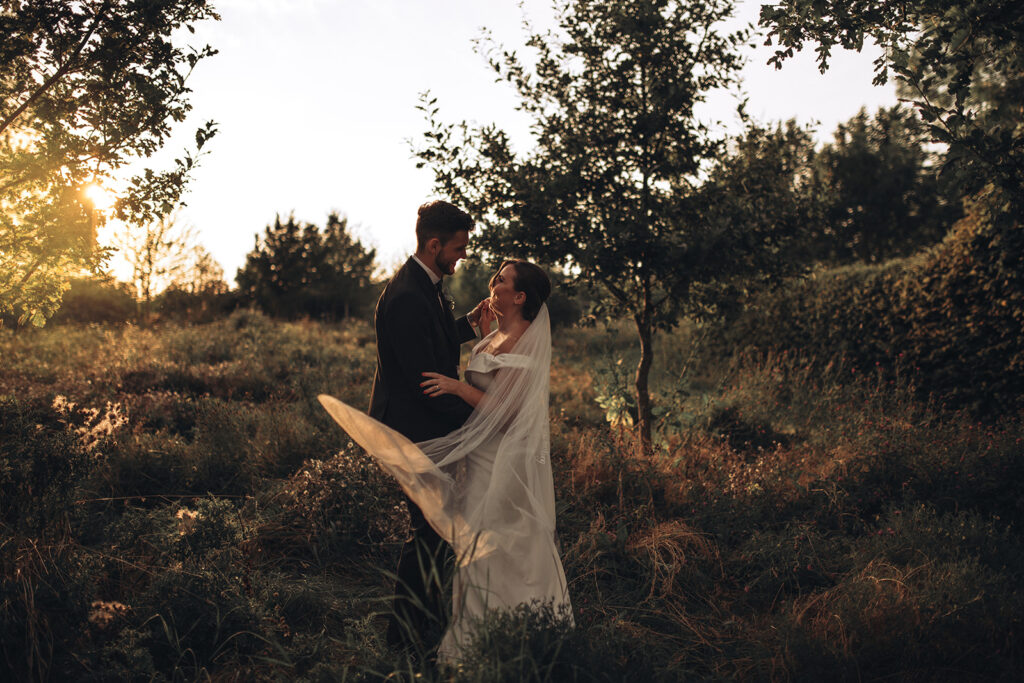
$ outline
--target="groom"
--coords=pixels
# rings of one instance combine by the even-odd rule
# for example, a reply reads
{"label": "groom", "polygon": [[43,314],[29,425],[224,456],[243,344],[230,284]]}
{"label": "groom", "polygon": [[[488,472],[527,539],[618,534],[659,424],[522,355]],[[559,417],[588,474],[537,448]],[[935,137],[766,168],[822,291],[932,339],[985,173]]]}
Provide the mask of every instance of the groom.
{"label": "groom", "polygon": [[[482,306],[478,305],[469,315],[456,320],[441,286],[444,275],[453,275],[458,261],[465,258],[469,233],[475,225],[471,216],[445,201],[434,201],[420,206],[416,225],[417,249],[386,286],[376,305],[377,366],[370,402],[369,415],[415,442],[442,436],[460,427],[473,411],[471,406],[455,396],[426,397],[420,385],[424,372],[438,372],[457,379],[461,344],[476,337],[472,325],[477,324]],[[418,507],[408,500],[412,531],[400,554],[393,608],[386,635],[389,645],[410,649],[421,647],[431,650],[439,641],[448,620],[443,596],[451,550],[425,520]]]}

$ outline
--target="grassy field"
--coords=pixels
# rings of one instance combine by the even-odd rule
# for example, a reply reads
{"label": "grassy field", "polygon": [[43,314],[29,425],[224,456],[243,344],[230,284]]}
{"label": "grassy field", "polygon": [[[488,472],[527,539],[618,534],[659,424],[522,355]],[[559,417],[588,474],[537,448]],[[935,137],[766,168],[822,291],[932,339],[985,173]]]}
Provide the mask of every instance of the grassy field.
{"label": "grassy field", "polygon": [[[1016,680],[1024,670],[1024,548],[1019,531],[1024,521],[1024,427],[1019,419],[984,422],[920,402],[908,378],[882,377],[836,362],[822,371],[791,355],[741,355],[709,363],[703,331],[688,326],[661,340],[657,387],[660,429],[656,453],[640,458],[627,429],[633,340],[628,330],[568,330],[557,333],[552,386],[552,449],[563,559],[574,605],[575,629],[543,608],[504,615],[482,632],[471,664],[449,676],[459,680]],[[383,644],[383,627],[397,550],[404,537],[405,512],[396,486],[349,441],[314,400],[323,391],[361,407],[367,402],[374,361],[373,331],[365,324],[282,323],[243,310],[210,325],[153,328],[56,326],[17,334],[0,328],[0,679],[101,681],[406,680],[418,670]]]}

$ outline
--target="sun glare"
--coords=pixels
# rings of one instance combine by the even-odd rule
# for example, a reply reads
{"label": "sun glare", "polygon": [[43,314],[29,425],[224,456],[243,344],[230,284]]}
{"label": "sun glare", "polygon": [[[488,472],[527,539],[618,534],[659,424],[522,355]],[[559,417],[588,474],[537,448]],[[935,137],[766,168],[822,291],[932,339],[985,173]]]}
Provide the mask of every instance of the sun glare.
{"label": "sun glare", "polygon": [[92,204],[94,208],[99,211],[105,211],[111,208],[116,201],[116,197],[113,193],[96,183],[91,183],[84,188],[84,193],[86,197]]}
{"label": "sun glare", "polygon": [[39,134],[34,131],[16,128],[12,130],[10,128],[4,136],[4,140],[13,151],[22,151],[35,146],[38,142],[40,138]]}

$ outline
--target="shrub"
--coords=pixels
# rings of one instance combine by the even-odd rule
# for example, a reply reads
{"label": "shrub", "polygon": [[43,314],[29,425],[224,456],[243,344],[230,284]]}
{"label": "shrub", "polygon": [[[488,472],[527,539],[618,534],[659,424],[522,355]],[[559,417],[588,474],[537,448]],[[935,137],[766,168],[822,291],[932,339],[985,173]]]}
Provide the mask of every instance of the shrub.
{"label": "shrub", "polygon": [[756,419],[745,418],[736,406],[716,408],[711,412],[706,429],[711,433],[725,440],[733,451],[752,454],[782,446],[788,446],[792,439],[790,435],[775,431],[769,423]]}
{"label": "shrub", "polygon": [[0,395],[0,521],[10,529],[40,535],[45,533],[59,520],[65,518],[78,484],[90,470],[92,462],[80,435],[75,433],[65,424],[63,416],[51,407],[37,402],[24,404],[11,397]]}
{"label": "shrub", "polygon": [[242,539],[242,531],[239,511],[233,503],[227,499],[210,496],[195,501],[194,508],[180,507],[175,514],[175,518],[178,522],[178,542],[175,549],[178,554],[184,558],[202,559],[210,553],[235,547]]}
{"label": "shrub", "polygon": [[138,430],[149,432],[163,432],[167,434],[188,438],[192,435],[197,423],[198,402],[194,397],[173,392],[161,391],[155,391],[140,394],[129,401],[128,405]]}
{"label": "shrub", "polygon": [[891,374],[911,369],[920,392],[937,395],[951,407],[966,407],[983,417],[1011,414],[1024,406],[1024,337],[1020,332],[1024,323],[1024,226],[997,212],[998,196],[984,193],[968,205],[968,212],[942,244],[911,257],[873,266],[859,265],[817,272],[811,279],[795,282],[783,291],[761,295],[750,310],[725,333],[724,348],[794,349],[819,359],[822,365],[842,355],[864,370],[880,366]]}
{"label": "shrub", "polygon": [[35,538],[5,534],[0,545],[0,680],[19,681],[66,677],[67,673],[76,669],[74,662],[83,632],[87,631],[90,606],[96,596],[95,576],[97,567],[93,558],[65,540],[43,544]]}
{"label": "shrub", "polygon": [[508,610],[489,611],[469,645],[464,649],[462,662],[454,677],[456,681],[499,682],[538,681],[656,681],[660,678],[642,648],[637,648],[629,633],[610,627],[574,628],[569,615],[555,610],[550,603],[535,603]]}
{"label": "shrub", "polygon": [[[953,561],[933,561],[920,558],[910,564],[895,564],[878,558],[854,570],[837,587],[796,600],[777,625],[791,645],[788,668],[796,678],[813,679],[829,676],[897,677],[906,680],[960,680],[996,677],[1012,669],[1012,659],[1006,657],[1007,635],[1020,629],[1020,599],[1004,602],[996,595],[1008,595],[1005,580],[971,558]],[[973,652],[963,646],[967,643],[988,645]]]}
{"label": "shrub", "polygon": [[91,278],[76,278],[71,280],[69,289],[64,293],[60,308],[51,319],[51,323],[123,323],[133,318],[136,313],[137,305],[129,285],[119,282],[108,276]]}
{"label": "shrub", "polygon": [[[162,494],[201,496],[210,493],[225,495],[242,495],[251,492],[263,466],[260,456],[260,448],[272,444],[252,442],[260,433],[256,427],[264,417],[264,413],[244,404],[228,404],[215,399],[203,399],[196,402],[193,429],[187,434],[166,431],[123,433],[112,441],[105,460],[89,483],[98,496],[158,497]],[[273,414],[268,412],[267,419],[273,419]]]}
{"label": "shrub", "polygon": [[302,469],[284,481],[273,494],[272,503],[280,512],[277,520],[264,526],[261,532],[262,542],[281,554],[292,553],[311,554],[322,561],[332,557],[341,557],[405,540],[407,513],[397,485],[367,454],[352,446],[325,460],[310,460],[304,463]]}
{"label": "shrub", "polygon": [[[459,671],[440,673],[420,666],[386,646],[381,615],[389,603],[393,555],[406,532],[405,508],[396,483],[347,439],[313,398],[326,391],[351,403],[364,400],[374,366],[372,331],[364,324],[279,323],[245,310],[210,325],[112,328],[84,326],[0,333],[0,392],[0,408],[0,680],[383,680],[518,680],[799,680],[872,678],[1013,680],[1024,665],[1021,616],[1024,433],[1019,418],[985,421],[920,400],[910,375],[856,361],[771,351],[736,354],[729,363],[695,365],[691,342],[704,331],[692,325],[664,338],[666,373],[653,385],[675,415],[654,453],[639,456],[630,431],[611,426],[593,394],[609,394],[595,371],[628,354],[629,334],[615,337],[593,329],[567,331],[556,338],[551,445],[560,545],[577,624],[569,630],[556,614],[522,608],[485,624],[479,652]],[[81,404],[111,407],[96,411],[53,400],[57,390]]]}
{"label": "shrub", "polygon": [[245,594],[242,578],[234,565],[226,568],[208,564],[180,569],[170,568],[155,575],[146,590],[139,595],[135,627],[148,634],[149,650],[158,670],[166,672],[179,671],[191,679],[199,678],[203,672],[215,669],[217,659],[255,655],[265,643],[260,637],[260,617]]}
{"label": "shrub", "polygon": [[227,291],[226,287],[211,287],[198,291],[192,291],[177,285],[173,285],[156,296],[153,302],[153,307],[161,320],[171,320],[190,323],[209,323],[221,319],[240,305],[240,297],[237,291]]}

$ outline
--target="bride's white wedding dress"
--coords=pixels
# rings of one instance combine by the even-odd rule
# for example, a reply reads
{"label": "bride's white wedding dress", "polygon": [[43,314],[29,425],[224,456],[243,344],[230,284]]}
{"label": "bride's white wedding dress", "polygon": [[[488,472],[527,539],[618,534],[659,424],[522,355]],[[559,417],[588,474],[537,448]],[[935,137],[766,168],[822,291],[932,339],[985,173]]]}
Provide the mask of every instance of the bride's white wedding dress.
{"label": "bride's white wedding dress", "polygon": [[466,369],[466,381],[486,393],[464,427],[444,437],[416,444],[359,411],[329,396],[320,396],[321,403],[350,436],[394,476],[410,498],[418,504],[428,522],[453,547],[458,567],[453,583],[453,615],[438,652],[440,661],[455,661],[488,610],[507,609],[537,601],[548,602],[571,617],[572,612],[564,573],[556,544],[554,492],[549,455],[548,397],[550,365],[550,323],[545,306],[509,353],[494,355],[484,352],[490,336],[475,345]]}

